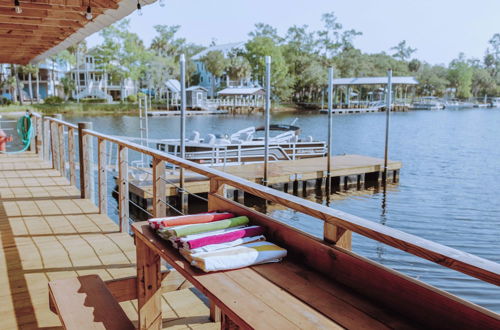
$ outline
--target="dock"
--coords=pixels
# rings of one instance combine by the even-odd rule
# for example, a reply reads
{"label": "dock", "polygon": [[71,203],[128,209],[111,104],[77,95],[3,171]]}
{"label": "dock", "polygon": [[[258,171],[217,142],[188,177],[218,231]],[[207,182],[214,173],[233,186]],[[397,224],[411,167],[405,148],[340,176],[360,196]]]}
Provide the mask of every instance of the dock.
{"label": "dock", "polygon": [[[29,153],[0,156],[0,256],[0,293],[2,298],[0,328],[58,328],[62,323],[74,325],[71,329],[110,328],[114,320],[128,323],[130,328],[148,329],[175,328],[183,329],[242,328],[268,329],[341,328],[443,328],[492,329],[500,327],[500,315],[367,259],[352,252],[352,232],[491,284],[500,285],[500,266],[496,263],[331,208],[213,168],[191,162],[127,141],[91,130],[86,123],[72,124],[54,118],[33,116],[35,131]],[[140,152],[152,158],[153,206],[151,217],[165,217],[168,205],[165,201],[166,164],[173,164],[189,173],[208,178],[210,187],[206,198],[208,211],[225,211],[248,216],[253,224],[262,226],[269,241],[287,249],[286,259],[280,262],[223,271],[205,273],[192,267],[168,242],[160,238],[145,221],[130,224],[129,173],[128,151]],[[303,221],[323,221],[323,237],[314,237],[258,210],[231,199],[224,193],[229,189],[235,189],[306,215]],[[106,142],[119,145],[118,200],[118,226],[110,218],[109,199]],[[343,163],[337,158],[337,178],[363,169],[380,173],[381,161],[350,155]],[[276,178],[300,179],[282,164],[274,169]],[[93,139],[97,142],[97,163],[93,161]],[[400,162],[390,162],[394,172],[400,169]],[[302,170],[305,179],[314,174],[312,170]],[[311,168],[318,170],[318,164],[310,163]],[[76,153],[76,141],[81,152]],[[81,184],[75,179],[79,174]],[[129,234],[132,229],[135,240]]]}
{"label": "dock", "polygon": [[[187,116],[206,115],[214,115],[227,114],[230,112],[227,110],[189,110],[185,112]],[[156,117],[159,116],[177,116],[181,115],[181,111],[177,110],[172,110],[164,111],[158,110],[156,111],[148,111],[148,116]]]}
{"label": "dock", "polygon": [[[34,152],[15,155],[0,155],[0,287],[1,310],[0,329],[46,329],[59,328],[61,324],[57,315],[49,309],[48,281],[97,273],[105,281],[136,275],[136,256],[133,238],[127,232],[120,232],[120,227],[106,215],[100,213],[98,207],[89,200],[80,198],[80,191],[47,162],[43,161]],[[178,273],[163,282],[163,327],[206,329],[217,329],[218,325],[209,321],[209,308],[196,294]],[[137,324],[137,300],[120,303],[132,323]]]}
{"label": "dock", "polygon": [[[336,115],[352,114],[369,113],[379,112],[383,112],[385,111],[383,107],[374,107],[372,108],[338,108],[332,109],[332,113]],[[319,112],[323,114],[327,114],[328,113],[328,109],[320,109]]]}
{"label": "dock", "polygon": [[[326,195],[327,165],[327,157],[314,158],[269,162],[268,186],[296,195],[302,196],[310,190],[322,191]],[[360,190],[375,186],[381,182],[384,160],[379,158],[360,155],[339,155],[332,158],[333,169],[330,178],[331,192],[347,191],[351,189]],[[129,175],[129,191],[133,202],[144,209],[151,209],[151,198],[153,194],[152,175],[150,174],[140,181]],[[233,166],[219,166],[213,167],[226,173],[257,183],[262,183],[264,170],[262,162]],[[185,178],[184,189],[193,194],[206,194],[209,190],[209,179],[192,172],[188,171]],[[165,179],[165,196],[174,199],[179,193],[179,174],[166,174]],[[388,161],[388,181],[396,184],[399,180],[399,172],[402,167],[402,163],[398,161]],[[237,189],[226,189],[226,196],[244,202],[244,192]],[[140,169],[150,173],[151,169]],[[192,203],[201,201],[193,199]],[[171,203],[177,203],[173,199]]]}

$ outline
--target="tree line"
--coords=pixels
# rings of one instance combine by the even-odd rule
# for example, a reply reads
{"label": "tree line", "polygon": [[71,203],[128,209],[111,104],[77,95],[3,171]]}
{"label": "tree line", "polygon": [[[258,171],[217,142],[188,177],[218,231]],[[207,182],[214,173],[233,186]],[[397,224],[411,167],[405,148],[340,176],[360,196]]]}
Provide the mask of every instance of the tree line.
{"label": "tree line", "polygon": [[[386,52],[368,54],[355,47],[354,42],[363,32],[345,28],[333,12],[321,15],[322,28],[314,32],[306,25],[293,25],[282,36],[270,24],[256,23],[243,50],[233,52],[226,57],[219,51],[208,52],[202,59],[208,71],[217,78],[226,73],[233,81],[251,77],[255,82],[262,83],[265,70],[264,55],[272,56],[272,77],[273,95],[281,101],[307,102],[316,100],[326,86],[326,70],[333,65],[336,77],[384,76],[388,68],[392,68],[394,76],[415,76],[420,83],[416,88],[416,95],[442,96],[450,92],[456,97],[464,99],[468,98],[500,95],[500,32],[493,35],[485,47],[485,55],[481,58],[468,58],[462,53],[448,64],[430,64],[412,57],[416,51],[404,40]],[[156,34],[148,47],[140,36],[129,29],[129,20],[125,19],[101,31],[102,43],[88,50],[85,42],[75,45],[53,57],[54,62],[66,61],[75,66],[78,53],[92,54],[98,63],[110,74],[116,84],[126,77],[136,82],[137,86],[160,90],[168,79],[179,79],[179,55],[185,53],[188,60],[186,69],[188,84],[193,85],[200,81],[194,62],[189,59],[206,48],[178,36],[180,26],[154,25]],[[69,93],[76,85],[67,78],[62,88]],[[32,72],[32,68],[20,67],[20,71]],[[10,79],[9,84],[15,85]]]}

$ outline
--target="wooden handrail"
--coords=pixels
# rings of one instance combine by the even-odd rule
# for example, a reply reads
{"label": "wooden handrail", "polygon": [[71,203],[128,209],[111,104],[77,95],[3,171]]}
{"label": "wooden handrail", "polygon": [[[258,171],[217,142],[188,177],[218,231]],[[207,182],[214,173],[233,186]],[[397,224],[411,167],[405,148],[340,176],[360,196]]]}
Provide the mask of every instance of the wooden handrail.
{"label": "wooden handrail", "polygon": [[86,129],[82,130],[83,135],[89,135],[118,144],[122,148],[127,148],[150,156],[159,161],[166,161],[186,169],[205,176],[211,179],[211,184],[216,182],[215,186],[229,185],[270,201],[275,202],[302,213],[307,214],[337,226],[346,230],[350,230],[368,238],[372,239],[457,271],[496,285],[500,285],[500,264],[491,261],[462,251],[439,244],[356,216],[343,212],[264,186],[254,183],[233,175],[229,174],[147,147],[93,131]]}
{"label": "wooden handrail", "polygon": [[63,125],[70,128],[77,129],[78,129],[78,126],[68,122],[66,122],[62,120],[51,117],[44,117],[44,119],[55,123]]}

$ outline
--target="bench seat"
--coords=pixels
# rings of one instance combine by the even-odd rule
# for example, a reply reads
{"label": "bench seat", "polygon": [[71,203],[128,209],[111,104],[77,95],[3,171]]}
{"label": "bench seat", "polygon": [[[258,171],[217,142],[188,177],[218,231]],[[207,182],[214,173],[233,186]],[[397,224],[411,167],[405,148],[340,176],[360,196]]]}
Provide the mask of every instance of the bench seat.
{"label": "bench seat", "polygon": [[78,277],[49,282],[49,295],[51,304],[58,315],[65,329],[73,330],[92,329],[124,330],[131,329],[136,329],[123,310],[106,285],[98,275],[87,275]]}
{"label": "bench seat", "polygon": [[244,328],[267,329],[302,329],[307,328],[330,329],[350,328],[363,329],[384,329],[395,328],[404,329],[419,328],[419,325],[369,300],[346,287],[295,262],[289,258],[279,263],[259,265],[241,269],[219,272],[205,273],[193,267],[168,243],[159,237],[144,223],[137,223],[133,225],[136,235],[142,236],[141,241],[145,242],[189,281],[208,297],[231,321]]}

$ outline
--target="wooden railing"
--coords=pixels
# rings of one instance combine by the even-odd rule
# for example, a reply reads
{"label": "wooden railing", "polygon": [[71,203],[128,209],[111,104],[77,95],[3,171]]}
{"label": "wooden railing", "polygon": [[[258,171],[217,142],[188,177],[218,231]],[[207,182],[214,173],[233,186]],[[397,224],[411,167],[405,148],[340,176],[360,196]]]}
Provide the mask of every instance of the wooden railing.
{"label": "wooden railing", "polygon": [[128,166],[128,151],[136,151],[152,158],[153,197],[152,195],[153,216],[165,216],[168,205],[165,201],[165,181],[166,163],[173,164],[180,168],[191,171],[209,178],[210,182],[209,196],[223,196],[226,188],[230,186],[255,196],[324,221],[323,243],[330,246],[334,245],[349,249],[351,243],[350,234],[354,232],[370,239],[380,242],[443,266],[496,285],[500,285],[500,264],[407,233],[349,214],[258,184],[243,179],[157,150],[88,129],[84,124],[74,125],[54,118],[44,117],[44,141],[49,141],[49,145],[43,145],[45,159],[49,161],[49,153],[54,167],[64,173],[65,161],[64,142],[61,142],[66,129],[68,134],[67,151],[69,162],[69,176],[73,185],[76,179],[74,134],[77,130],[79,143],[80,185],[82,198],[89,198],[93,185],[91,181],[93,169],[92,154],[92,137],[97,139],[98,204],[101,213],[107,213],[107,197],[106,142],[118,145],[118,174],[117,178],[118,194],[118,216],[121,230],[128,231],[129,217]]}

